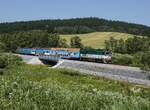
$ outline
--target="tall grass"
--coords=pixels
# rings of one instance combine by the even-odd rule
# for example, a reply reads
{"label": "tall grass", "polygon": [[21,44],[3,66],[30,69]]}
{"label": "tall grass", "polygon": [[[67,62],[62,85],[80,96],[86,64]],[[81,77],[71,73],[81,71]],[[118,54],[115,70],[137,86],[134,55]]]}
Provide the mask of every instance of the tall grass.
{"label": "tall grass", "polygon": [[150,89],[148,88],[138,87],[134,85],[123,83],[102,78],[98,78],[94,76],[81,75],[77,72],[59,69],[50,69],[45,66],[20,65],[7,69],[4,74],[0,76],[0,109],[5,110],[13,110],[11,109],[18,110],[150,110]]}

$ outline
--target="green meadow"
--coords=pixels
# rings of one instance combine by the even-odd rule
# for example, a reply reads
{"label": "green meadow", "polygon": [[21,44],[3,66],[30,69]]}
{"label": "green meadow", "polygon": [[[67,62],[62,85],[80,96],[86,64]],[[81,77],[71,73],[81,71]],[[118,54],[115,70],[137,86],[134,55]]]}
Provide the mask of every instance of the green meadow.
{"label": "green meadow", "polygon": [[89,46],[95,48],[104,48],[105,46],[104,42],[106,41],[104,40],[108,40],[111,38],[109,37],[114,37],[116,39],[121,39],[121,38],[125,40],[134,36],[135,35],[123,33],[113,32],[93,32],[95,33],[81,34],[65,35],[60,35],[61,37],[66,39],[68,44],[70,43],[70,39],[75,36],[79,36],[81,38],[82,42],[85,46]]}

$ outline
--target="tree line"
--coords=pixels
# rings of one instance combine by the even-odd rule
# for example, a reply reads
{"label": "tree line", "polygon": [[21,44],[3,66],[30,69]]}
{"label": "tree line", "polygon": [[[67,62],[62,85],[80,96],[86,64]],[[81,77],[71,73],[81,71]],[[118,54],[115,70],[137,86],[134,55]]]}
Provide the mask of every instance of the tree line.
{"label": "tree line", "polygon": [[105,41],[105,49],[110,50],[116,53],[127,54],[134,54],[138,52],[143,52],[150,51],[150,39],[146,37],[140,37],[134,36],[133,38],[129,38],[126,40],[120,39],[118,40],[112,37],[108,40]]}
{"label": "tree line", "polygon": [[83,46],[81,42],[81,39],[77,36],[71,38],[71,43],[69,44],[68,45],[66,39],[60,38],[61,37],[57,34],[49,34],[48,32],[39,30],[33,30],[35,31],[21,32],[17,32],[12,34],[6,33],[8,34],[0,34],[0,51],[4,50],[7,51],[15,52],[18,48],[42,48],[59,47],[65,47],[82,48]]}
{"label": "tree line", "polygon": [[[140,67],[145,70],[149,70],[150,72],[150,39],[147,37],[139,37],[135,36],[132,38],[128,38],[127,40],[119,39],[120,40],[115,39],[112,37],[108,40],[105,41],[105,49],[113,52],[114,54],[112,58],[112,63],[117,64],[132,66],[136,66]],[[116,54],[116,53],[120,53],[121,54]]]}
{"label": "tree line", "polygon": [[31,21],[21,22],[5,23],[1,23],[0,26],[0,33],[11,33],[24,31],[37,30],[43,30],[48,32],[49,33],[69,34],[77,34],[93,32],[97,31],[101,32],[105,31],[106,32],[121,32],[133,34],[137,35],[150,36],[150,27],[143,25],[136,24],[124,22],[116,21],[109,20],[92,17],[88,17],[90,18],[84,18],[66,19],[45,20]]}

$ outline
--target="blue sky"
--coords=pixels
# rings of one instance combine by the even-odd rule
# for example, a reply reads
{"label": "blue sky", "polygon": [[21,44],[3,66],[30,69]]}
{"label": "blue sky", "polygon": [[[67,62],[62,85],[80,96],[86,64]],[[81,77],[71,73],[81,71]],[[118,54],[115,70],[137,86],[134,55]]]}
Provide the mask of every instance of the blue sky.
{"label": "blue sky", "polygon": [[103,18],[114,20],[118,20],[136,23],[148,25],[150,26],[150,0],[0,0],[0,22],[5,22],[20,21],[46,19],[66,18],[87,17],[91,17],[89,16]]}

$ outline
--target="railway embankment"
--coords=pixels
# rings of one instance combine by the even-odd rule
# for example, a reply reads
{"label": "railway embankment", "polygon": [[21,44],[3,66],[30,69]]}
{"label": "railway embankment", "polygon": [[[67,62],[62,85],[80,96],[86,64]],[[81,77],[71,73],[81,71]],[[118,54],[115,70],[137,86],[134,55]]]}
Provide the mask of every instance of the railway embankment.
{"label": "railway embankment", "polygon": [[121,66],[119,65],[105,64],[89,62],[75,61],[65,60],[61,60],[52,68],[64,68],[76,70],[86,74],[94,75],[102,77],[109,78],[114,80],[125,81],[132,83],[138,84],[142,84],[145,85],[150,86],[150,78],[149,80],[150,73],[146,72],[144,72],[138,68],[134,67]]}
{"label": "railway embankment", "polygon": [[[77,61],[67,60],[59,60],[58,63],[52,68],[63,68],[70,69],[74,70],[79,71],[82,73],[87,74],[94,75],[111,79],[115,80],[124,81],[132,83],[145,85],[150,86],[150,71],[149,73],[144,72],[139,68],[135,67],[121,66],[119,65],[105,64],[90,62]],[[36,56],[20,55],[18,56],[22,57],[23,61],[28,64],[43,64],[43,62]]]}

